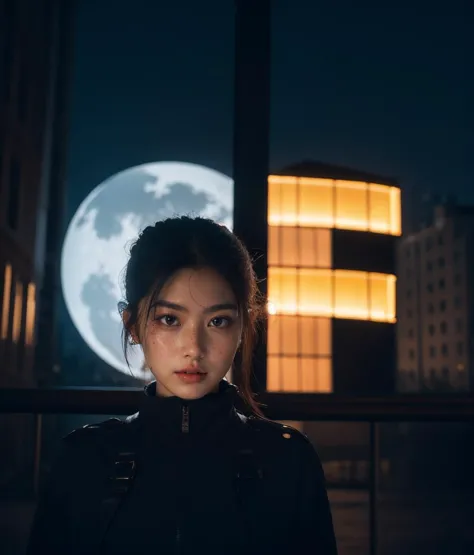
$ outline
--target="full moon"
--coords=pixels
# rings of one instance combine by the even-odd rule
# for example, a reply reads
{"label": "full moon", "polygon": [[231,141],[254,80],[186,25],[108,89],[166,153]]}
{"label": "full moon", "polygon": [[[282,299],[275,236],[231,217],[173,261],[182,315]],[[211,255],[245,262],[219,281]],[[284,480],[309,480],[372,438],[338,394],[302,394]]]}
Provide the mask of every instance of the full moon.
{"label": "full moon", "polygon": [[[228,176],[203,166],[180,162],[159,162],[132,167],[113,176],[95,188],[82,202],[70,223],[66,234],[61,257],[61,283],[67,309],[76,328],[89,347],[102,359],[117,370],[128,374],[129,370],[123,354],[121,341],[122,325],[118,305],[124,298],[122,282],[131,244],[145,227],[165,218],[183,215],[208,217],[232,229],[233,195],[233,180]],[[134,376],[147,380],[151,375],[145,367],[140,347],[136,346],[130,348],[129,363]]]}

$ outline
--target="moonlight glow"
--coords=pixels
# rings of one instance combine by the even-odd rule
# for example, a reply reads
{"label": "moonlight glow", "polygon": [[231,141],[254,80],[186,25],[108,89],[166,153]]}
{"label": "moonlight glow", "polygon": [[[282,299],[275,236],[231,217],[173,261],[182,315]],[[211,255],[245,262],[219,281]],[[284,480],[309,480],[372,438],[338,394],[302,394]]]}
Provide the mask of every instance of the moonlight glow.
{"label": "moonlight glow", "polygon": [[[122,353],[121,342],[122,325],[117,306],[124,298],[122,281],[131,243],[145,227],[165,218],[180,215],[202,216],[211,218],[232,229],[233,193],[233,182],[231,178],[208,168],[193,164],[176,162],[160,162],[133,167],[115,175],[95,188],[80,205],[69,226],[62,251],[61,268],[61,282],[66,305],[75,327],[91,349],[107,363],[118,370],[128,374],[129,371]],[[142,369],[143,359],[140,347],[132,347],[130,353],[131,369],[136,377],[148,378],[148,373]]]}

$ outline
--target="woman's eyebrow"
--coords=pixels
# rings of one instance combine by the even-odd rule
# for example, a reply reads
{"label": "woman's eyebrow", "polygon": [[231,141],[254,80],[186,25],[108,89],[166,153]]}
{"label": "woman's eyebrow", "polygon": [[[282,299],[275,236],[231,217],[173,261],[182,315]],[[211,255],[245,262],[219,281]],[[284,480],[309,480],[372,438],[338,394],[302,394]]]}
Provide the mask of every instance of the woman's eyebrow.
{"label": "woman's eyebrow", "polygon": [[174,310],[183,312],[187,312],[187,309],[183,306],[176,303],[164,300],[158,300],[152,304],[150,308],[152,309],[158,306],[160,307],[173,309]]}
{"label": "woman's eyebrow", "polygon": [[227,310],[238,311],[238,306],[234,303],[220,303],[207,307],[204,311],[204,312],[209,313],[215,312],[223,310]]}
{"label": "woman's eyebrow", "polygon": [[[177,303],[172,302],[161,299],[154,302],[150,309],[152,309],[158,306],[160,307],[167,308],[182,312],[188,312],[187,308]],[[206,313],[211,313],[223,310],[228,310],[237,311],[238,309],[237,305],[232,302],[225,302],[223,303],[219,303],[205,308],[204,311]]]}

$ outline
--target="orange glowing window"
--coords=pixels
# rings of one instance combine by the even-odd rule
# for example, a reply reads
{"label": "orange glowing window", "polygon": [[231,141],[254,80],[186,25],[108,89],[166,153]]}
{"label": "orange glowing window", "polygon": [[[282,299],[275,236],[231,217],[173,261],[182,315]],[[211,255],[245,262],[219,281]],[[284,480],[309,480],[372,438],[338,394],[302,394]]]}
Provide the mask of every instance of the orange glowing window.
{"label": "orange glowing window", "polygon": [[[300,317],[299,322],[300,326],[299,331],[300,350],[299,353],[303,356],[330,356],[332,352],[331,321],[329,318],[314,317]],[[285,318],[283,315],[278,318]]]}
{"label": "orange glowing window", "polygon": [[[300,245],[299,260],[299,265],[309,267],[318,267],[320,266],[318,258],[322,258],[323,262],[322,266],[326,267],[331,265],[331,254],[330,249],[326,249],[325,245],[320,245],[321,242],[318,236],[318,232],[330,232],[329,230],[313,228],[299,228],[299,241]],[[321,253],[321,247],[325,251]],[[327,258],[327,262],[325,265],[326,259]]]}
{"label": "orange glowing window", "polygon": [[298,228],[292,227],[280,227],[279,248],[279,256],[280,264],[286,266],[295,266],[299,265],[299,253]]}
{"label": "orange glowing window", "polygon": [[369,228],[368,213],[368,187],[366,183],[345,181],[336,181],[335,185],[336,197],[336,210],[335,227],[340,229],[361,230],[366,230]]}
{"label": "orange glowing window", "polygon": [[330,318],[311,317],[292,315],[269,315],[268,322],[267,351],[267,387],[268,391],[305,392],[312,392],[327,393],[332,391],[332,366],[331,362],[332,348],[332,326]]}
{"label": "orange glowing window", "polygon": [[275,392],[314,393],[331,393],[333,389],[332,366],[332,360],[328,357],[307,357],[285,356],[269,356],[267,360],[267,390]]}
{"label": "orange glowing window", "polygon": [[369,320],[368,274],[363,272],[336,270],[334,273],[334,317],[365,320]]}
{"label": "orange glowing window", "polygon": [[281,319],[280,344],[279,352],[288,355],[296,356],[299,352],[299,316],[287,316]]}
{"label": "orange glowing window", "polygon": [[4,277],[3,304],[2,310],[1,331],[1,339],[4,340],[8,337],[8,333],[10,310],[10,302],[12,279],[12,268],[10,264],[7,264],[5,268]]}
{"label": "orange glowing window", "polygon": [[267,372],[266,387],[268,391],[279,391],[280,389],[281,376],[280,375],[280,356],[268,355],[267,358]]}
{"label": "orange glowing window", "polygon": [[300,391],[298,366],[299,361],[296,356],[279,356],[280,362],[280,386],[283,391],[292,392],[296,392]]}
{"label": "orange glowing window", "polygon": [[270,226],[278,225],[282,218],[281,211],[281,199],[280,193],[282,185],[279,180],[271,178],[271,175],[268,180],[268,208],[267,221]]}
{"label": "orange glowing window", "polygon": [[391,223],[391,233],[394,235],[401,235],[401,192],[399,188],[395,187],[390,187],[390,195],[391,217],[390,215]]}
{"label": "orange glowing window", "polygon": [[298,266],[309,267],[330,268],[332,264],[331,230],[318,228],[289,227],[279,226],[268,226],[268,264],[271,266],[289,266],[293,267]]}
{"label": "orange glowing window", "polygon": [[293,177],[279,176],[277,180],[269,178],[268,183],[269,206],[268,217],[268,221],[269,225],[297,225],[297,178]]}
{"label": "orange glowing window", "polygon": [[332,359],[322,357],[317,359],[317,380],[316,387],[315,391],[322,393],[333,393],[333,382],[332,363]]}
{"label": "orange glowing window", "polygon": [[268,254],[268,266],[281,265],[280,260],[280,247],[279,240],[281,227],[277,226],[268,226],[268,244],[267,248]]}
{"label": "orange glowing window", "polygon": [[296,314],[298,305],[297,282],[297,270],[294,268],[278,268],[277,272],[274,268],[268,268],[268,298],[269,304],[273,307],[276,312],[287,314]]}
{"label": "orange glowing window", "polygon": [[396,277],[391,275],[379,274],[374,273],[369,274],[370,284],[370,319],[375,321],[392,322],[395,320],[396,308]]}
{"label": "orange glowing window", "polygon": [[[320,255],[320,248],[318,238],[314,232],[322,231],[322,232],[330,230],[319,229],[307,227],[297,228],[298,230],[299,248],[298,265],[309,267],[318,267],[318,255]],[[323,254],[329,254],[327,251]]]}
{"label": "orange glowing window", "polygon": [[[313,316],[332,316],[333,312],[332,293],[332,275],[331,270],[300,269],[299,272],[298,289],[292,293],[298,297],[298,302],[297,313],[302,315]],[[273,268],[268,270],[271,276],[275,270],[278,274],[278,268]],[[278,300],[274,300],[278,308]],[[277,313],[281,312],[276,307]],[[271,277],[269,277],[269,283],[271,283]]]}
{"label": "orange glowing window", "polygon": [[13,318],[13,323],[12,338],[13,342],[18,343],[20,339],[22,323],[23,296],[23,287],[21,283],[17,281],[15,291],[14,311]]}
{"label": "orange glowing window", "polygon": [[282,317],[269,314],[268,316],[267,329],[267,355],[277,354],[281,353],[280,352],[281,322]]}
{"label": "orange glowing window", "polygon": [[384,233],[389,233],[391,225],[390,194],[386,187],[378,185],[371,184],[369,194],[370,224],[370,231]]}
{"label": "orange glowing window", "polygon": [[333,264],[332,259],[332,234],[331,230],[327,229],[313,229],[314,238],[314,242],[316,245],[315,252],[315,256],[316,260],[314,266],[321,268],[331,268]]}
{"label": "orange glowing window", "polygon": [[268,222],[270,226],[295,226],[350,229],[397,235],[401,235],[400,190],[391,186],[352,181],[343,181],[328,179],[270,175],[268,181],[269,186],[268,209]]}
{"label": "orange glowing window", "polygon": [[298,182],[299,186],[299,212],[298,223],[303,226],[318,227],[328,227],[332,228],[334,225],[334,191],[333,180],[327,179],[305,178],[299,178]]}
{"label": "orange glowing window", "polygon": [[297,179],[292,182],[287,182],[281,188],[280,194],[281,212],[281,216],[284,221],[284,225],[298,225],[298,194]]}
{"label": "orange glowing window", "polygon": [[395,235],[401,235],[401,212],[400,207],[401,199],[400,190],[395,187],[390,187],[374,184],[369,184],[369,197],[370,231],[381,233],[389,233]]}
{"label": "orange glowing window", "polygon": [[30,283],[28,286],[27,296],[26,317],[26,321],[25,342],[27,345],[32,346],[34,342],[35,312],[36,314],[36,289],[34,283]]}
{"label": "orange glowing window", "polygon": [[396,278],[392,275],[371,273],[355,271],[320,269],[268,267],[268,297],[272,310],[272,314],[300,315],[305,316],[319,316],[390,322],[395,322],[395,290]]}
{"label": "orange glowing window", "polygon": [[318,367],[318,360],[313,357],[301,358],[300,369],[300,392],[309,392],[318,390],[318,377],[317,373]]}
{"label": "orange glowing window", "polygon": [[332,351],[331,326],[331,320],[327,318],[281,315],[270,315],[268,320],[267,352],[269,355],[278,354],[310,356],[330,356]]}

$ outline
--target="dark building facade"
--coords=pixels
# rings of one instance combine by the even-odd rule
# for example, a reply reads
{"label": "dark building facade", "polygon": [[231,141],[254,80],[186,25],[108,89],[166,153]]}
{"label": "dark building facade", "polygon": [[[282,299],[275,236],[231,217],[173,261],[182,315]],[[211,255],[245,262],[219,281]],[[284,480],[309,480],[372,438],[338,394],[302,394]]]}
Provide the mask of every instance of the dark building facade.
{"label": "dark building facade", "polygon": [[401,228],[400,189],[393,180],[355,170],[314,162],[304,162],[285,169],[269,177],[268,244],[268,288],[269,310],[267,360],[267,389],[273,391],[317,393],[369,394],[394,392],[396,344],[395,339],[396,304],[395,251]]}
{"label": "dark building facade", "polygon": [[[52,371],[55,348],[55,300],[58,281],[59,242],[62,236],[65,155],[68,112],[67,105],[71,64],[72,18],[73,3],[59,0],[0,0],[0,383],[0,387],[33,387],[41,382],[41,369],[46,374]],[[31,462],[33,419],[25,415],[2,416],[0,444],[10,455],[0,463],[0,486],[20,480],[25,466]]]}
{"label": "dark building facade", "polygon": [[73,2],[21,0],[2,0],[0,4],[0,53],[0,310],[1,320],[0,325],[1,355],[0,384],[4,386],[31,385],[35,383],[33,368],[33,349],[37,342],[37,332],[49,328],[44,337],[47,347],[39,346],[44,352],[52,352],[51,342],[54,335],[50,317],[53,296],[50,290],[57,287],[57,263],[63,222],[64,175],[67,122],[67,104],[71,63],[72,12]]}

